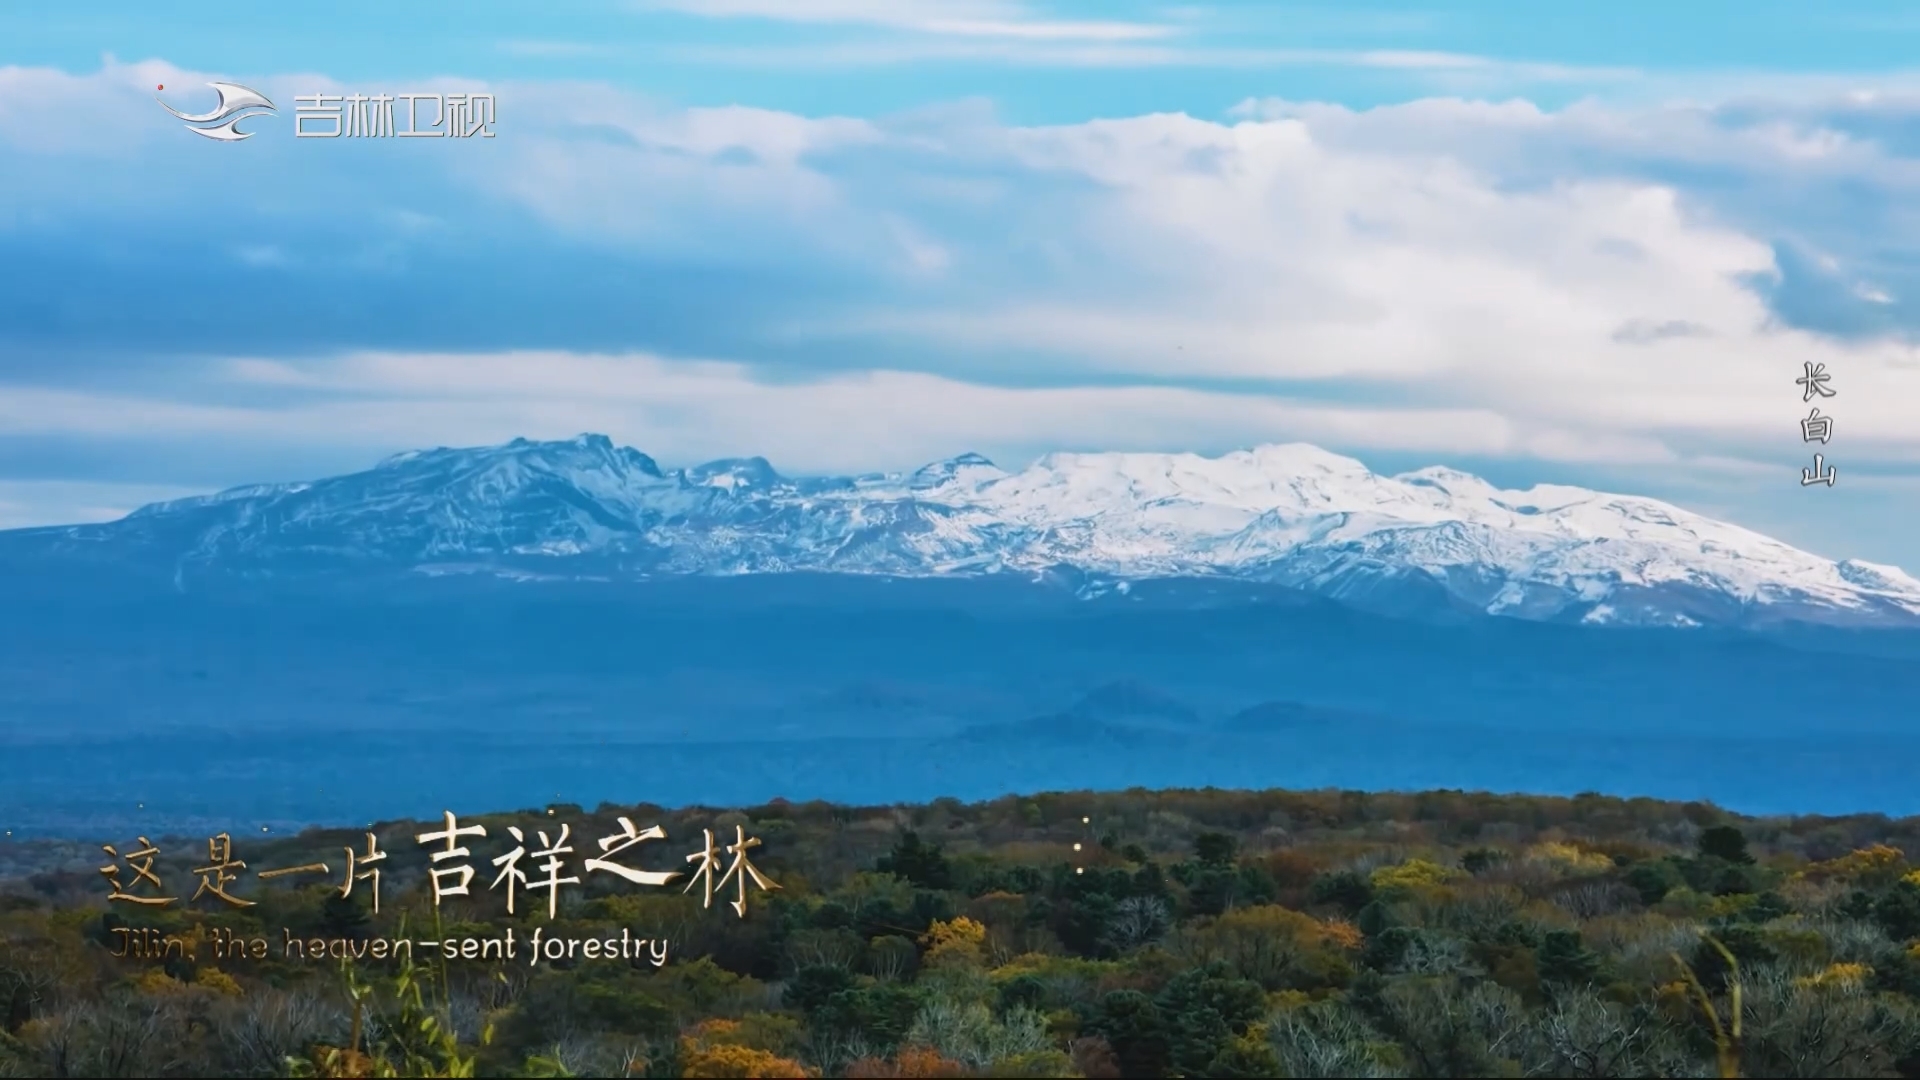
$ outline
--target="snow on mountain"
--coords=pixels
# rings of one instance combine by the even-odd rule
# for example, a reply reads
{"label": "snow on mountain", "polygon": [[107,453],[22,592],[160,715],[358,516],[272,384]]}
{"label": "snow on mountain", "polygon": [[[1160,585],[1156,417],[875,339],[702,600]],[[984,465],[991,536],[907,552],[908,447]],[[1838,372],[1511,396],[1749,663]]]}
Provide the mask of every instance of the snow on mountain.
{"label": "snow on mountain", "polygon": [[1453,606],[1527,618],[1676,626],[1789,618],[1834,622],[1920,624],[1920,582],[1894,567],[1825,559],[1758,534],[1650,499],[1551,485],[1507,492],[1463,472],[1435,467],[1395,476],[1376,475],[1358,461],[1303,444],[1263,446],[1211,458],[1190,454],[1057,452],[1011,474],[976,454],[965,454],[909,473],[809,479],[785,478],[762,458],[730,459],[674,471],[601,435],[571,440],[408,452],[365,472],[302,484],[256,486],[145,507],[117,523],[35,531],[58,545],[130,545],[195,569],[270,574],[315,566],[491,567],[503,573],[567,574],[576,559],[581,575],[722,574],[810,571],[919,576],[1008,572],[1041,573],[1062,567],[1122,582],[1157,577],[1202,577],[1282,584],[1342,598],[1408,589],[1441,590]]}

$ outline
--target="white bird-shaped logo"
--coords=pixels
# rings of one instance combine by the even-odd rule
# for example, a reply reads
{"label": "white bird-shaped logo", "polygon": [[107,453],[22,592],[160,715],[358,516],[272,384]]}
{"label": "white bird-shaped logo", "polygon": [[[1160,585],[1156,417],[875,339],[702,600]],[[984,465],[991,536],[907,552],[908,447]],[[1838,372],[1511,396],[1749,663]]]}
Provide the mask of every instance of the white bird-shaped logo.
{"label": "white bird-shaped logo", "polygon": [[245,86],[224,82],[210,82],[219,96],[218,107],[204,114],[194,115],[181,113],[156,96],[156,100],[170,113],[186,123],[190,129],[206,137],[222,141],[238,141],[251,137],[251,132],[236,131],[236,125],[243,120],[276,112],[276,106],[262,94]]}

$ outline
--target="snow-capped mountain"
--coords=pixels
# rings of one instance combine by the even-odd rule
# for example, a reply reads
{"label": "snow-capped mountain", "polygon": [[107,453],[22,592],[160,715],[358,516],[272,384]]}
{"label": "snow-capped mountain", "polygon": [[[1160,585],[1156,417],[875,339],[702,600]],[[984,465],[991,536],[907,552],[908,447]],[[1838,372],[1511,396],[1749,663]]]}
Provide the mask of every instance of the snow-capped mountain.
{"label": "snow-capped mountain", "polygon": [[1217,457],[1148,453],[1051,454],[1014,473],[970,453],[903,474],[801,479],[783,477],[763,458],[731,459],[673,471],[600,435],[572,440],[409,452],[365,472],[308,483],[257,486],[148,506],[115,523],[16,532],[11,539],[48,551],[167,562],[182,579],[201,573],[289,574],[317,568],[387,567],[585,578],[819,572],[916,577],[1073,571],[1122,591],[1141,579],[1193,577],[1283,585],[1356,602],[1416,591],[1464,609],[1535,619],[1657,625],[1742,624],[1787,620],[1920,626],[1920,581],[1893,567],[1821,558],[1764,536],[1650,499],[1551,485],[1510,492],[1445,467],[1381,477],[1355,460],[1302,444],[1264,446]]}

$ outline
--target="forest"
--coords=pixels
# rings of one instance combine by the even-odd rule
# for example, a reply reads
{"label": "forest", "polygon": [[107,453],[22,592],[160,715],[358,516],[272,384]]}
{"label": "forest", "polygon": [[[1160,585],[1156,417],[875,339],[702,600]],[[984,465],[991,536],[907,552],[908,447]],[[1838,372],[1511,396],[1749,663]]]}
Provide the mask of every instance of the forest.
{"label": "forest", "polygon": [[1920,1077],[1920,818],[1747,818],[1704,803],[1434,792],[1131,790],[878,807],[783,802],[743,809],[572,805],[304,832],[0,842],[0,1075],[41,1077],[466,1076],[818,1077]]}

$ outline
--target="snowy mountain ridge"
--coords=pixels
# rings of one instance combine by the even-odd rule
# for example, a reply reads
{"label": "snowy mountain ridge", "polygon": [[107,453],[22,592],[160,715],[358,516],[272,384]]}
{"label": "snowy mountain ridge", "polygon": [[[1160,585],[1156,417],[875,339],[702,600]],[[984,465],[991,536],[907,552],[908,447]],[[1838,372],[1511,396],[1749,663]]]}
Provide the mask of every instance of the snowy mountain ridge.
{"label": "snowy mountain ridge", "polygon": [[1183,453],[1054,453],[1014,473],[968,453],[908,473],[818,478],[786,478],[761,458],[729,459],[673,471],[600,435],[571,440],[407,452],[360,473],[296,484],[260,485],[148,506],[117,522],[31,531],[42,543],[164,555],[186,569],[270,574],[317,566],[488,567],[517,575],[747,574],[804,571],[919,577],[1074,570],[1120,588],[1150,578],[1202,578],[1284,585],[1339,599],[1378,603],[1415,594],[1466,610],[1536,619],[1646,625],[1742,624],[1786,620],[1920,626],[1920,581],[1894,567],[1827,559],[1652,499],[1553,485],[1508,492],[1464,472],[1437,467],[1382,477],[1355,460],[1305,444],[1267,445],[1211,458]]}

